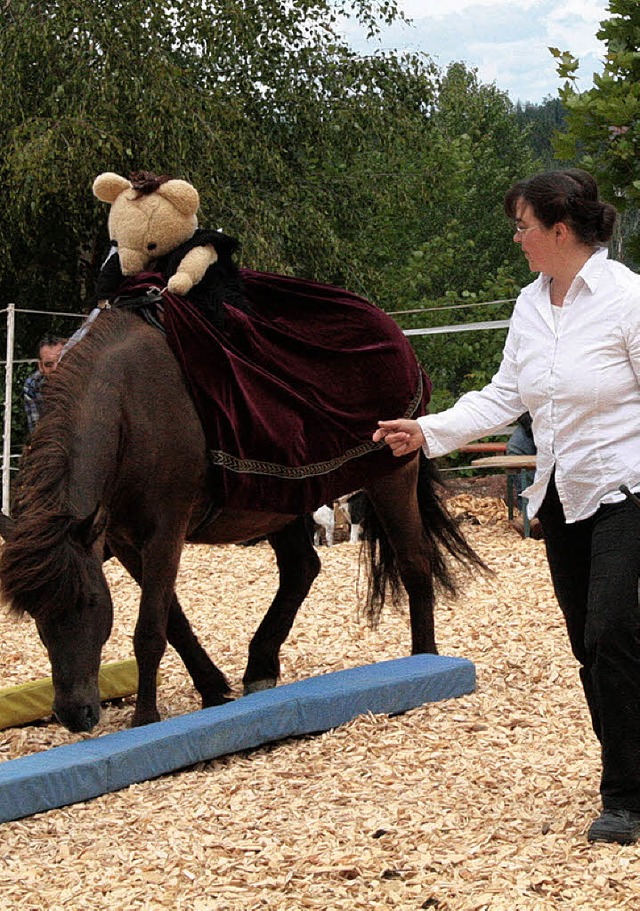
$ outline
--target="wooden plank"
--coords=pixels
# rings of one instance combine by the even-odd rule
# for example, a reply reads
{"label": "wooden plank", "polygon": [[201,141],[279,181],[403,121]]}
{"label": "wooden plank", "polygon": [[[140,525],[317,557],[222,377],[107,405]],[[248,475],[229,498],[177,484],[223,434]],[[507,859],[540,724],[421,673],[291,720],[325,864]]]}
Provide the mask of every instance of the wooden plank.
{"label": "wooden plank", "polygon": [[535,469],[537,462],[535,455],[506,455],[474,459],[470,464],[474,467],[481,467],[503,469]]}

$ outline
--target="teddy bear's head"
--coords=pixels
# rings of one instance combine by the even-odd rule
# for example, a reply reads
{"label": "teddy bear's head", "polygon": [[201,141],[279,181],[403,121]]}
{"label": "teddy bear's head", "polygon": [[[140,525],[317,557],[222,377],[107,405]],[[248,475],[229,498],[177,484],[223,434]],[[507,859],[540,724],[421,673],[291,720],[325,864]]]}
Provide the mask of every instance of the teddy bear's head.
{"label": "teddy bear's head", "polygon": [[196,215],[199,205],[198,191],[190,184],[183,180],[158,177],[148,172],[133,173],[130,180],[111,172],[107,172],[98,176],[93,183],[93,192],[98,199],[111,204],[108,224],[110,239],[117,247],[121,270],[124,275],[134,275],[146,269],[151,261],[170,252],[192,237],[198,227]]}

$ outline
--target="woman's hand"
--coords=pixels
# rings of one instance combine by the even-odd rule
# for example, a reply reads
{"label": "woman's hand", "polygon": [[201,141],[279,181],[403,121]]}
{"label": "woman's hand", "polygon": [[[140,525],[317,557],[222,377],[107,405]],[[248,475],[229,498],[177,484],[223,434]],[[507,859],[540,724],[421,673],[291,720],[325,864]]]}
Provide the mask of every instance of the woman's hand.
{"label": "woman's hand", "polygon": [[378,428],[374,433],[372,438],[374,442],[382,441],[389,446],[395,456],[402,456],[418,449],[425,445],[425,439],[421,428],[417,420],[405,419],[398,419],[389,421],[378,421]]}

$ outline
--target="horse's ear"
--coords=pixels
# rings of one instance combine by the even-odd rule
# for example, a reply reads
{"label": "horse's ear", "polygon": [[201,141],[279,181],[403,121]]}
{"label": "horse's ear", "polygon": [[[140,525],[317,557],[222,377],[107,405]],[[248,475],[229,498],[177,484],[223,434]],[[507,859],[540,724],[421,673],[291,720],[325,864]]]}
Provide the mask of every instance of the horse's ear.
{"label": "horse's ear", "polygon": [[3,513],[0,513],[0,536],[6,541],[11,539],[15,526],[14,520],[9,516]]}
{"label": "horse's ear", "polygon": [[94,511],[84,519],[75,520],[72,524],[70,531],[73,538],[83,547],[89,551],[105,530],[107,519],[107,513],[98,505]]}

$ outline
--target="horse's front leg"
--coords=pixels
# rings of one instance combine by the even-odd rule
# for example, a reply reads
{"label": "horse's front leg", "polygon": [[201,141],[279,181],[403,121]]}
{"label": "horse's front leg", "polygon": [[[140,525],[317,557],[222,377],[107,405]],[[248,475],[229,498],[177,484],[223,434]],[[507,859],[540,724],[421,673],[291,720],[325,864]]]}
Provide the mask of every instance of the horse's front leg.
{"label": "horse's front leg", "polygon": [[[174,592],[170,603],[167,624],[167,640],[179,655],[184,664],[201,699],[203,708],[222,704],[228,701],[231,691],[226,677],[211,659],[199,641]],[[135,581],[141,584],[142,576],[142,563],[140,553],[126,541],[119,538],[110,538],[109,542],[113,552]]]}
{"label": "horse's front leg", "polygon": [[177,651],[185,666],[201,699],[203,708],[221,705],[231,700],[231,690],[226,677],[211,659],[199,641],[175,594],[170,604],[167,629],[167,637],[170,645]]}
{"label": "horse's front leg", "polygon": [[161,660],[166,650],[168,621],[182,549],[182,539],[170,534],[168,529],[164,529],[153,539],[146,543],[142,551],[142,570],[140,608],[133,639],[134,651],[138,665],[139,679],[138,694],[135,711],[131,723],[133,727],[159,721],[160,717],[157,705],[157,675]]}
{"label": "horse's front leg", "polygon": [[320,561],[312,543],[304,517],[299,517],[292,524],[267,538],[275,552],[279,573],[279,586],[275,597],[252,639],[250,644],[248,661],[243,680],[245,694],[274,687],[280,674],[280,649],[290,631],[299,608],[306,597],[320,569]]}

